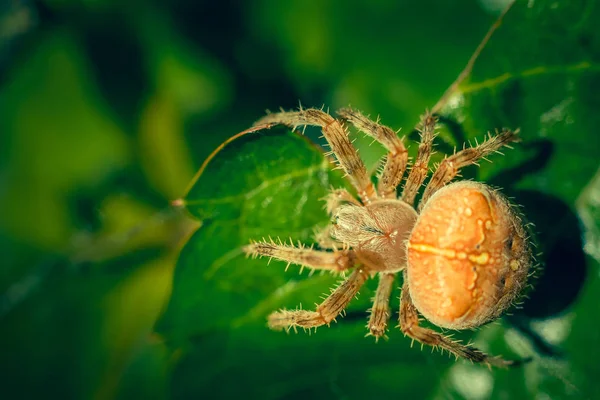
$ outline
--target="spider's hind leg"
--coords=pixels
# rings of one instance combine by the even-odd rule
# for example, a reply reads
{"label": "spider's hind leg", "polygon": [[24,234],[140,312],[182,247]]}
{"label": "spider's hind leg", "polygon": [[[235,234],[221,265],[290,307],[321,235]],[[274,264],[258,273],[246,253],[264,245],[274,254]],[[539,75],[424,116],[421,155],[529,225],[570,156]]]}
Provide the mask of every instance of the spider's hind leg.
{"label": "spider's hind leg", "polygon": [[443,349],[448,351],[458,357],[464,358],[473,362],[499,367],[507,367],[519,365],[524,361],[520,361],[505,360],[499,357],[490,356],[475,348],[453,340],[446,336],[430,329],[419,326],[419,318],[417,310],[411,300],[406,279],[402,289],[400,309],[400,327],[405,336],[407,336],[423,344]]}
{"label": "spider's hind leg", "polygon": [[396,198],[396,189],[400,182],[405,171],[408,161],[408,153],[401,138],[390,128],[373,121],[356,110],[349,108],[337,110],[337,114],[344,120],[348,122],[383,145],[388,151],[384,167],[379,177],[378,190],[380,196],[384,198]]}

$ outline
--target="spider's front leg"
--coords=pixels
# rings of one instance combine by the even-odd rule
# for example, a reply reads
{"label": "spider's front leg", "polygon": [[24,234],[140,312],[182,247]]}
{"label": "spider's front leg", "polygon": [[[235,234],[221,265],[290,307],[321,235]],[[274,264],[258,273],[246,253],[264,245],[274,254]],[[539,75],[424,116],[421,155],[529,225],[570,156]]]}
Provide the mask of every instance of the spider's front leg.
{"label": "spider's front leg", "polygon": [[335,319],[347,306],[357,293],[369,276],[367,271],[361,267],[357,267],[346,280],[345,280],[317,307],[315,311],[297,310],[282,310],[272,313],[268,318],[268,324],[271,329],[279,330],[299,327],[304,328],[315,328],[329,323]]}
{"label": "spider's front leg", "polygon": [[407,336],[423,344],[431,346],[435,348],[438,347],[448,351],[457,357],[461,357],[476,363],[481,363],[498,367],[505,367],[514,366],[523,362],[505,360],[499,357],[490,356],[475,348],[453,340],[444,335],[427,328],[419,327],[419,319],[418,312],[412,301],[409,292],[406,275],[405,282],[402,288],[400,310],[400,327],[405,336]]}
{"label": "spider's front leg", "polygon": [[294,112],[284,112],[268,114],[255,123],[255,125],[273,126],[277,124],[289,126],[293,129],[302,125],[309,125],[318,126],[322,128],[323,135],[327,141],[340,166],[356,189],[361,201],[365,204],[370,203],[373,199],[377,198],[377,194],[373,185],[367,173],[366,167],[360,158],[356,149],[352,144],[345,129],[339,121],[323,111],[315,109],[301,109],[300,111]]}
{"label": "spider's front leg", "polygon": [[337,110],[337,114],[344,120],[348,122],[383,145],[388,151],[384,168],[379,176],[378,191],[380,196],[384,198],[396,198],[396,189],[400,182],[405,171],[408,161],[408,153],[401,138],[390,128],[373,121],[356,110],[349,108]]}

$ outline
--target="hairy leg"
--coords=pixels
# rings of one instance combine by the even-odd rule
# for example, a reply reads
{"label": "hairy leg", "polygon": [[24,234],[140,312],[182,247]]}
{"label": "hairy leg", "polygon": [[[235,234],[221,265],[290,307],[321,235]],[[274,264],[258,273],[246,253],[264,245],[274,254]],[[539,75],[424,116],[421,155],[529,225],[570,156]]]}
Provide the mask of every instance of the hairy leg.
{"label": "hairy leg", "polygon": [[337,111],[337,113],[343,120],[347,121],[364,133],[370,136],[384,146],[388,151],[384,168],[379,177],[378,190],[380,197],[387,198],[396,198],[396,189],[400,182],[407,166],[408,158],[408,153],[401,138],[390,128],[373,121],[356,110],[349,108],[345,108]]}
{"label": "hairy leg", "polygon": [[344,189],[333,189],[328,195],[323,198],[326,203],[326,208],[328,215],[332,215],[334,210],[338,208],[341,204],[346,203],[350,203],[359,206],[361,205],[359,201],[346,190]]}
{"label": "hairy leg", "polygon": [[488,139],[474,147],[466,148],[444,159],[437,168],[427,186],[419,205],[419,210],[435,192],[444,186],[456,176],[461,168],[469,165],[476,164],[478,160],[482,159],[494,152],[498,152],[499,149],[516,140],[518,131],[505,130],[496,135],[488,134]]}
{"label": "hairy leg", "polygon": [[268,257],[287,262],[289,267],[290,264],[295,264],[315,270],[321,270],[335,272],[343,272],[354,266],[356,262],[356,257],[353,250],[345,249],[331,252],[315,250],[311,248],[306,248],[301,245],[297,246],[285,244],[280,241],[277,243],[271,239],[258,242],[254,242],[242,248],[246,254],[253,257]]}
{"label": "hairy leg", "polygon": [[323,249],[331,249],[333,250],[346,249],[349,247],[341,242],[337,241],[333,238],[331,234],[331,230],[332,226],[328,224],[325,228],[315,229],[314,234],[314,238],[319,247]]}
{"label": "hairy leg", "polygon": [[364,204],[368,204],[372,200],[378,196],[367,172],[363,162],[360,158],[356,149],[352,144],[345,129],[339,121],[323,111],[315,109],[301,109],[300,111],[292,112],[269,113],[254,124],[259,125],[271,126],[278,124],[289,126],[294,129],[299,126],[306,125],[312,125],[321,127],[324,136],[337,160],[339,165],[349,178],[356,189],[361,200]]}
{"label": "hairy leg", "polygon": [[476,363],[481,363],[493,366],[502,367],[514,366],[521,363],[521,361],[510,361],[497,357],[492,357],[473,347],[461,343],[430,329],[419,326],[419,317],[416,308],[413,304],[409,292],[406,278],[401,294],[400,315],[400,327],[405,336],[407,336],[423,344],[449,351],[457,357],[461,357]]}
{"label": "hairy leg", "polygon": [[432,146],[435,135],[435,127],[438,120],[429,112],[422,116],[419,124],[419,128],[421,135],[421,140],[419,145],[417,158],[411,168],[403,189],[401,198],[408,204],[413,205],[417,193],[428,173],[428,166],[432,150]]}
{"label": "hairy leg", "polygon": [[377,340],[381,337],[385,337],[385,333],[387,329],[388,322],[391,314],[389,303],[395,277],[395,274],[385,273],[379,274],[379,281],[375,297],[374,296],[370,317],[368,324],[369,331],[369,335],[374,336]]}
{"label": "hairy leg", "polygon": [[349,277],[340,284],[321,304],[317,306],[316,311],[296,310],[280,310],[269,315],[268,320],[268,324],[271,329],[278,330],[294,328],[298,327],[305,328],[315,328],[329,323],[335,319],[347,306],[352,299],[356,296],[360,288],[368,278],[367,271],[359,267],[354,270]]}

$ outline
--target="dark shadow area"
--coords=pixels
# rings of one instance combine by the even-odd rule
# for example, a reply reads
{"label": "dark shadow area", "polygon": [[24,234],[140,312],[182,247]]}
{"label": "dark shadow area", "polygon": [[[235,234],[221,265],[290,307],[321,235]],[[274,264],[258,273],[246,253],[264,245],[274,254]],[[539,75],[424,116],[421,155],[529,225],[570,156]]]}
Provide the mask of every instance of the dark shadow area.
{"label": "dark shadow area", "polygon": [[145,57],[142,49],[132,29],[120,15],[115,15],[112,19],[113,29],[107,30],[101,21],[89,21],[83,28],[83,39],[88,57],[100,90],[119,117],[129,129],[125,132],[135,132],[137,128],[137,119],[142,107],[142,101],[145,95],[149,90],[149,79],[145,64]]}
{"label": "dark shadow area", "polygon": [[[250,115],[250,123],[261,117],[267,107],[282,107],[286,109],[297,107],[300,97],[288,80],[281,81],[281,77],[286,75],[282,53],[274,44],[258,41],[248,27],[243,15],[244,9],[234,0],[219,2],[200,1],[196,2],[185,2],[170,10],[174,21],[182,33],[198,47],[229,67],[234,79],[236,97],[232,107],[245,115]],[[262,60],[257,60],[257,55],[269,55],[269,68],[265,68]],[[309,104],[312,99],[302,96],[303,100]],[[252,46],[245,46],[245,41],[252,42]],[[248,110],[248,105],[256,105]],[[243,116],[237,114],[238,118]]]}
{"label": "dark shadow area", "polygon": [[555,358],[562,356],[562,352],[542,339],[531,326],[532,321],[558,316],[565,312],[575,303],[584,284],[587,273],[580,222],[574,212],[558,198],[534,191],[509,191],[509,195],[513,196],[516,202],[523,206],[522,211],[533,225],[538,265],[534,276],[531,280],[533,287],[521,307],[506,319],[512,326],[526,336],[539,354]]}
{"label": "dark shadow area", "polygon": [[514,184],[527,175],[543,169],[552,157],[553,145],[549,140],[541,140],[522,144],[523,147],[536,150],[536,154],[516,167],[502,171],[488,182],[492,185],[503,188],[503,192],[510,197],[514,203],[521,206],[520,210],[525,220],[531,223],[529,230],[533,240],[537,263],[534,277],[529,279],[533,286],[524,302],[507,320],[511,325],[529,339],[539,355],[560,359],[563,355],[561,350],[546,342],[531,326],[532,321],[554,317],[566,312],[577,299],[584,284],[587,272],[582,236],[582,226],[575,212],[563,201],[557,197],[537,191],[516,189]]}
{"label": "dark shadow area", "polygon": [[556,359],[564,359],[564,351],[556,346],[554,346],[545,340],[535,331],[531,325],[531,319],[526,316],[519,314],[515,314],[507,317],[507,320],[513,328],[514,328],[527,338],[537,354]]}
{"label": "dark shadow area", "polygon": [[563,202],[558,198],[534,191],[523,191],[508,192],[523,207],[522,209],[528,220],[533,223],[534,239],[537,246],[534,251],[538,252],[537,260],[539,265],[534,282],[534,287],[520,312],[530,318],[541,319],[558,315],[567,310],[569,306],[575,302],[585,280],[586,274],[585,256],[583,250],[582,231],[579,220],[573,211]]}
{"label": "dark shadow area", "polygon": [[[195,161],[199,166],[212,150],[228,138],[249,127],[257,120],[265,114],[266,110],[277,111],[279,107],[286,109],[297,108],[301,97],[306,104],[311,104],[316,95],[308,96],[298,93],[289,79],[281,79],[287,75],[282,52],[274,43],[257,40],[244,18],[244,7],[234,0],[220,2],[183,2],[168,10],[174,23],[180,32],[197,47],[224,66],[227,74],[231,79],[232,91],[235,95],[225,107],[217,112],[189,116],[185,123],[185,136],[192,149]],[[223,131],[223,120],[231,121],[227,131]],[[265,54],[270,58],[268,64],[263,63]]]}
{"label": "dark shadow area", "polygon": [[[434,116],[438,118],[438,123],[446,127],[450,132],[453,138],[455,138],[456,143],[467,143],[466,135],[461,125],[452,119],[442,115],[436,114]],[[444,154],[454,154],[454,146],[444,141],[437,137],[434,144],[436,152],[440,152]],[[420,143],[420,133],[417,127],[415,127],[408,133],[407,138],[416,143]]]}
{"label": "dark shadow area", "polygon": [[551,159],[554,151],[554,145],[550,140],[544,139],[537,140],[518,144],[522,149],[535,151],[535,154],[529,159],[525,160],[515,167],[504,169],[487,182],[491,185],[497,186],[509,191],[515,184],[527,176],[543,170]]}
{"label": "dark shadow area", "polygon": [[[440,124],[444,125],[451,133],[453,138],[455,139],[456,143],[468,143],[467,138],[465,133],[461,125],[455,121],[442,115],[436,115]],[[447,143],[437,139],[436,144],[436,150],[443,152],[445,154],[452,154],[454,151],[454,147]]]}
{"label": "dark shadow area", "polygon": [[520,205],[524,219],[532,224],[530,231],[535,246],[534,251],[537,255],[538,264],[534,287],[519,313],[530,318],[541,319],[555,316],[565,311],[576,299],[583,285],[586,275],[585,255],[583,251],[582,230],[580,222],[575,213],[567,204],[557,197],[537,191],[516,189],[514,184],[527,175],[543,169],[552,157],[553,145],[550,141],[544,139],[522,144],[523,147],[536,150],[536,154],[519,165],[501,172],[491,179],[488,183],[502,188],[504,193],[512,199],[514,203]]}

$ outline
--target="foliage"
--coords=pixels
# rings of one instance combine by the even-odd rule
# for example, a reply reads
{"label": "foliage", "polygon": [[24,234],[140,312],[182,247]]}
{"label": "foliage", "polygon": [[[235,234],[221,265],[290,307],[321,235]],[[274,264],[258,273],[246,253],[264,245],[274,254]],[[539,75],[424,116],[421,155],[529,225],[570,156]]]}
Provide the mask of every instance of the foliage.
{"label": "foliage", "polygon": [[[597,332],[600,247],[598,107],[600,35],[594,24],[600,17],[598,1],[517,1],[475,63],[474,68],[441,109],[443,129],[439,138],[437,160],[463,141],[481,138],[486,130],[508,126],[521,128],[522,143],[463,175],[496,185],[513,197],[534,224],[543,272],[524,307],[502,322],[459,335],[494,353],[535,359],[521,369],[491,371],[415,347],[395,328],[383,344],[364,337],[366,313],[374,288],[371,281],[351,305],[347,317],[313,335],[272,332],[265,327],[265,315],[281,306],[312,305],[336,282],[332,276],[299,274],[297,268],[242,257],[240,245],[268,235],[310,242],[314,228],[327,222],[320,199],[331,186],[346,185],[317,147],[319,132],[308,129],[305,137],[280,129],[249,133],[233,139],[211,155],[221,142],[248,127],[267,108],[330,105],[332,109],[350,104],[380,117],[390,127],[402,126],[414,156],[416,133],[410,129],[426,107],[431,107],[457,75],[497,14],[491,2],[373,2],[368,5],[338,0],[273,2],[258,0],[241,4],[208,2],[82,2],[50,0],[19,6],[30,18],[0,8],[0,39],[7,42],[0,55],[8,63],[0,69],[0,245],[5,259],[0,275],[0,311],[4,392],[15,397],[255,397],[264,398],[335,397],[502,398],[527,398],[544,394],[552,398],[598,398]],[[373,169],[383,150],[357,135],[361,155]],[[1,24],[16,15],[29,24],[19,30]],[[167,204],[182,195],[189,181],[188,191],[181,199],[189,217]],[[195,179],[192,168],[209,157]]]}

